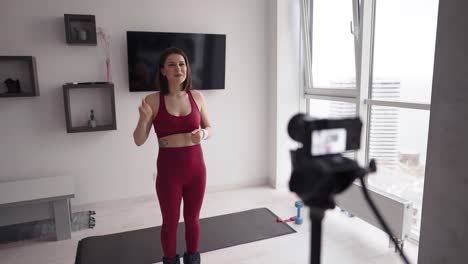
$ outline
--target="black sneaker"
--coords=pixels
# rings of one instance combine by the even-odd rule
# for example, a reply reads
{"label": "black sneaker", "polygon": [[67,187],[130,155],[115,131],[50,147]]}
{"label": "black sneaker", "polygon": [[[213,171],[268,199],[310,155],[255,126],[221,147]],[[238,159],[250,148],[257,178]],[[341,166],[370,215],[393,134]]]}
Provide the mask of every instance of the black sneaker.
{"label": "black sneaker", "polygon": [[200,264],[201,262],[200,253],[198,252],[194,254],[188,254],[186,251],[183,256],[183,263],[186,264]]}
{"label": "black sneaker", "polygon": [[177,255],[175,257],[170,259],[163,257],[163,264],[180,264],[180,257],[181,256]]}

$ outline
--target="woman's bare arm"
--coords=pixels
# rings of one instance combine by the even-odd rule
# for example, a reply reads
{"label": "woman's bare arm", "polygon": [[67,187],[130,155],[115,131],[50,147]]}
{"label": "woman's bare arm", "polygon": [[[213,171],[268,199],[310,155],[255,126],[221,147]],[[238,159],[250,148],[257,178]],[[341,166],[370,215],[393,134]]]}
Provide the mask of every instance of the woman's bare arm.
{"label": "woman's bare arm", "polygon": [[142,103],[139,107],[139,119],[136,127],[133,134],[134,141],[137,146],[139,146],[145,143],[149,135],[153,121],[153,120],[156,115],[157,109],[155,112],[156,107],[155,106],[157,103],[159,106],[159,102],[156,102],[159,97],[154,94],[151,94],[142,99]]}

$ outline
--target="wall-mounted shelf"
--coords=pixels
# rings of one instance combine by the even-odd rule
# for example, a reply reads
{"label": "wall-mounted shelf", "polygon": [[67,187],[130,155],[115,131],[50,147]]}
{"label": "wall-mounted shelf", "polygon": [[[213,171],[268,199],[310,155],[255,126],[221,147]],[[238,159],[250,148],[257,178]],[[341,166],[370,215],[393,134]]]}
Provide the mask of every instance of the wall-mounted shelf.
{"label": "wall-mounted shelf", "polygon": [[68,14],[64,14],[64,18],[66,38],[66,42],[69,44],[95,45],[97,45],[97,38],[96,29],[95,16],[93,15]]}
{"label": "wall-mounted shelf", "polygon": [[[64,102],[66,125],[68,133],[83,132],[89,132],[111,130],[117,130],[116,119],[115,104],[114,85],[111,83],[96,83],[74,84],[63,84],[63,90]],[[93,109],[97,126],[93,127],[89,126],[88,122],[90,118],[90,110]]]}
{"label": "wall-mounted shelf", "polygon": [[31,56],[0,56],[0,97],[28,97],[39,96],[39,90],[35,57]]}

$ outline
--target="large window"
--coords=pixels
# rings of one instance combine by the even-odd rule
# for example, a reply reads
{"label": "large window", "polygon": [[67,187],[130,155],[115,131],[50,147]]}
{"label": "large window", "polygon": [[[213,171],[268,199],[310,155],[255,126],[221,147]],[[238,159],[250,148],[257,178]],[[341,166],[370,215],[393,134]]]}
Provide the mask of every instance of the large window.
{"label": "large window", "polygon": [[352,2],[348,0],[333,1],[328,0],[314,1],[313,9],[312,40],[312,66],[313,88],[338,88],[351,89],[355,88],[355,79],[356,75],[355,71],[354,42],[353,37],[350,33],[350,22],[352,19]]}
{"label": "large window", "polygon": [[368,156],[377,160],[380,164],[378,173],[369,178],[369,184],[378,189],[398,196],[413,202],[413,237],[418,239],[421,220],[421,214],[429,119],[429,105],[431,94],[437,18],[438,0],[377,0],[375,5],[374,28],[373,68],[371,68],[372,78],[370,98],[370,121],[368,125],[370,130]]}
{"label": "large window", "polygon": [[426,103],[430,103],[435,46],[438,0],[376,0],[374,44],[372,76],[372,99],[408,101]]}
{"label": "large window", "polygon": [[371,118],[368,154],[370,158],[376,159],[378,166],[378,172],[367,177],[370,186],[413,202],[413,215],[412,224],[414,238],[417,239],[419,234],[421,219],[422,200],[426,159],[427,140],[429,123],[429,111],[425,110],[411,109],[396,107],[372,106],[370,113]]}
{"label": "large window", "polygon": [[[379,172],[368,177],[369,186],[381,193],[388,193],[413,202],[412,237],[418,241],[421,214],[429,118],[438,7],[438,0],[302,0],[303,6],[309,10],[312,16],[310,29],[310,45],[304,45],[305,62],[309,61],[311,66],[305,68],[305,87],[308,110],[310,115],[324,118],[360,115],[364,123],[365,142],[361,144],[362,148],[359,162],[366,163],[372,158],[377,160]],[[303,18],[303,22],[309,21]]]}

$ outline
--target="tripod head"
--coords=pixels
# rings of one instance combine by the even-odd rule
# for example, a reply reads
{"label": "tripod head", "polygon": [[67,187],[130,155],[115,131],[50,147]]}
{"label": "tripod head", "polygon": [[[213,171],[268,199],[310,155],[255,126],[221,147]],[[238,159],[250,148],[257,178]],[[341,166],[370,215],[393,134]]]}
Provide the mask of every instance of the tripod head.
{"label": "tripod head", "polygon": [[371,161],[370,169],[366,169],[359,166],[356,161],[343,156],[339,154],[330,155],[319,157],[312,157],[303,155],[303,150],[299,149],[295,151],[291,151],[291,156],[293,169],[289,183],[290,190],[296,193],[304,202],[308,206],[325,210],[335,208],[334,195],[344,191],[352,184],[354,180],[360,177],[364,177],[369,171],[375,171],[375,162]]}

